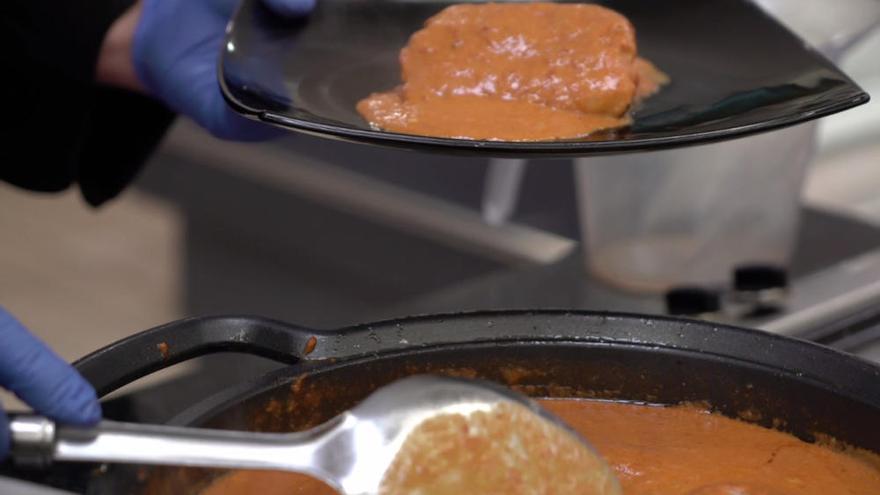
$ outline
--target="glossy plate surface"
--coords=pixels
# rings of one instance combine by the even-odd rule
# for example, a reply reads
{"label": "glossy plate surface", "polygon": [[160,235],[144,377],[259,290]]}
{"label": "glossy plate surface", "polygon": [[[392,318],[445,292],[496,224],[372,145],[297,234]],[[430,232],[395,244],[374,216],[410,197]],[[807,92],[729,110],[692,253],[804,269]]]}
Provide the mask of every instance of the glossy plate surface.
{"label": "glossy plate surface", "polygon": [[715,141],[778,128],[829,115],[869,101],[868,96],[843,73],[756,6],[744,0],[608,0],[600,3],[625,14],[636,27],[640,53],[672,77],[672,83],[636,109],[633,126],[613,134],[580,140],[530,142],[472,141],[398,134],[374,130],[356,113],[355,104],[372,92],[388,90],[400,83],[398,55],[412,33],[419,29],[427,18],[455,2],[408,0],[318,0],[318,8],[307,20],[291,22],[275,18],[256,0],[244,0],[230,26],[219,69],[224,96],[238,112],[290,129],[330,138],[429,151],[490,154],[500,156],[541,155],[579,156],[600,153],[641,151]]}

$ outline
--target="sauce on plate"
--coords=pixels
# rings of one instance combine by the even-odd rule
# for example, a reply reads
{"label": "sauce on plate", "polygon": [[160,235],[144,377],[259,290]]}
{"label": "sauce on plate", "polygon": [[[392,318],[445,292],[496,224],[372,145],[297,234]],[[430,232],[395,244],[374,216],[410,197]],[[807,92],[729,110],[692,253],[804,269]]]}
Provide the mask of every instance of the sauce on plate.
{"label": "sauce on plate", "polygon": [[629,125],[632,105],[658,90],[668,79],[648,61],[638,58],[634,28],[626,18],[615,11],[593,4],[520,3],[489,4],[454,4],[428,20],[424,28],[413,35],[400,55],[403,84],[389,92],[375,93],[358,103],[357,110],[375,128],[402,133],[465,139],[516,141],[534,141],[582,138],[595,132]]}

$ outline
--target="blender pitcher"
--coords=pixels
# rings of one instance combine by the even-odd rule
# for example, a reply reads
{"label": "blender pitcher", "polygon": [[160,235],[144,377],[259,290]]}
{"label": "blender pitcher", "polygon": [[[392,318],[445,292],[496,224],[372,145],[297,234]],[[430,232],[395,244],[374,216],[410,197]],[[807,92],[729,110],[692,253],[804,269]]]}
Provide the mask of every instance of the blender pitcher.
{"label": "blender pitcher", "polygon": [[627,156],[580,160],[576,167],[580,216],[588,267],[594,276],[616,287],[635,292],[662,292],[677,286],[719,286],[729,280],[734,267],[746,264],[787,265],[794,246],[799,216],[799,200],[806,169],[813,152],[815,124],[809,123],[784,130],[717,144]]}
{"label": "blender pitcher", "polygon": [[[812,123],[718,144],[640,154],[577,159],[575,165],[580,218],[586,264],[591,274],[613,286],[633,292],[656,293],[682,286],[717,287],[728,283],[735,268],[745,264],[768,264],[785,267],[789,264],[796,240],[800,211],[800,197],[805,176],[815,148],[816,124]],[[841,3],[821,0],[757,0],[758,4],[788,24],[827,56],[837,61],[851,45],[871,31],[880,19],[880,3],[875,0],[849,0]]]}

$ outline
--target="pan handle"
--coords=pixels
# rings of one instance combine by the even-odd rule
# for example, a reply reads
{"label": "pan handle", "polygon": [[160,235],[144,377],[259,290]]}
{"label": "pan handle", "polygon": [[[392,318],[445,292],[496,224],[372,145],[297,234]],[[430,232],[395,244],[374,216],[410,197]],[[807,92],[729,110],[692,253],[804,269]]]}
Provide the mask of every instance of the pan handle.
{"label": "pan handle", "polygon": [[307,347],[314,331],[268,319],[249,317],[199,317],[177,321],[136,334],[94,352],[73,363],[74,367],[94,386],[99,397],[104,396],[117,389],[151,373],[193,358],[217,352],[239,352],[263,357],[289,364],[297,363],[307,352]]}

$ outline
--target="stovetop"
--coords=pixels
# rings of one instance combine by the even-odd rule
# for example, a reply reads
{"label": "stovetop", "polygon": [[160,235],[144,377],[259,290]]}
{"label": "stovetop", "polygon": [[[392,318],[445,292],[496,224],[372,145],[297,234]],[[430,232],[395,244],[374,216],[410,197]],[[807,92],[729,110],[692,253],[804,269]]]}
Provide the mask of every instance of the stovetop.
{"label": "stovetop", "polygon": [[[776,333],[810,339],[870,358],[877,358],[880,345],[880,273],[880,230],[846,217],[815,210],[805,210],[800,246],[792,268],[791,292],[786,308],[775,314],[729,321],[736,325],[761,328]],[[662,297],[633,295],[616,291],[584,276],[579,254],[575,252],[556,263],[546,266],[498,272],[463,283],[453,288],[435,292],[388,311],[389,315],[452,312],[493,309],[558,309],[606,310],[656,314],[664,313]],[[163,422],[190,404],[244,379],[262,374],[282,366],[266,359],[233,354],[219,354],[200,358],[190,371],[167,382],[116,397],[105,403],[105,414],[111,418],[152,422]],[[818,239],[836,239],[834,250],[820,249]]]}
{"label": "stovetop", "polygon": [[[414,164],[403,153],[299,138],[294,145],[279,143],[278,149],[256,148],[204,140],[197,130],[184,126],[166,145],[157,162],[148,169],[140,186],[177,205],[188,219],[187,309],[191,314],[254,313],[324,329],[404,316],[480,310],[531,309],[573,309],[665,314],[663,297],[628,294],[610,288],[586,275],[577,245],[580,238],[571,163],[547,161],[530,162],[517,209],[508,225],[486,225],[480,213],[486,161],[424,155]],[[812,207],[804,207],[796,252],[790,270],[791,288],[784,310],[757,318],[733,318],[730,323],[818,341],[870,356],[878,334],[880,284],[880,228],[852,217]],[[237,379],[275,366],[252,358],[227,356],[207,358],[190,374],[160,387],[141,390],[107,405],[112,416],[137,415],[146,421],[166,418],[184,402],[203,396]],[[318,281],[305,287],[309,276]],[[236,284],[225,282],[234,275]]]}

